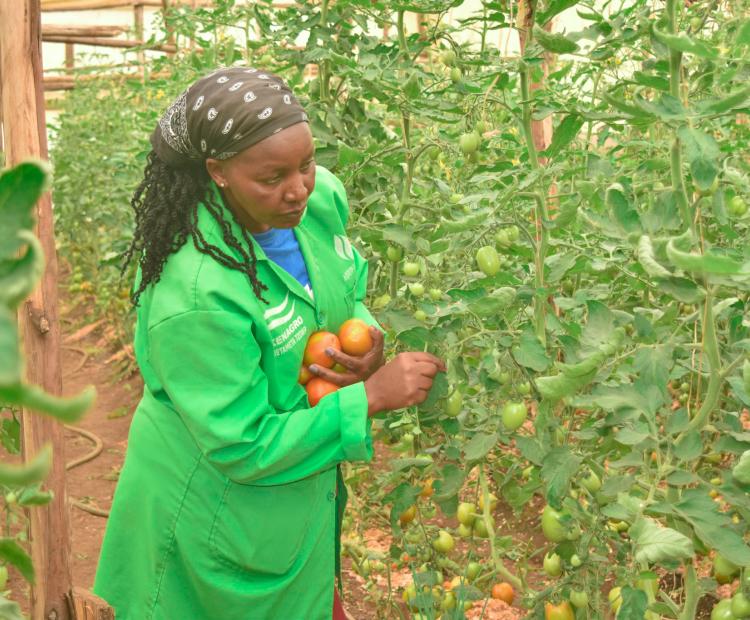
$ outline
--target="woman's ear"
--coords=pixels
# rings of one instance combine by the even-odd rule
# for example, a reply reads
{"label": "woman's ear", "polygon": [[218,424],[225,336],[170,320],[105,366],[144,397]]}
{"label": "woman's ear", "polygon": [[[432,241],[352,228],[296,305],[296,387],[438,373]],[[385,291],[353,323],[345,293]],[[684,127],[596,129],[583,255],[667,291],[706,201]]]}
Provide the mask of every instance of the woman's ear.
{"label": "woman's ear", "polygon": [[220,160],[208,158],[205,163],[206,169],[209,175],[216,184],[220,187],[226,187],[228,184],[225,174],[223,162]]}

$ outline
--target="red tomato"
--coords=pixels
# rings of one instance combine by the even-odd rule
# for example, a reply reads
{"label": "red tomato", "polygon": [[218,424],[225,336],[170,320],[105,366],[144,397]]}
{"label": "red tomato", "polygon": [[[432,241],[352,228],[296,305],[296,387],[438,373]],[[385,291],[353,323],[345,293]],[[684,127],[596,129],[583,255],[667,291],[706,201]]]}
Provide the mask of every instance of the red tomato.
{"label": "red tomato", "polygon": [[303,365],[308,366],[314,364],[326,368],[330,368],[335,364],[335,360],[325,353],[325,349],[330,347],[341,352],[341,345],[337,336],[331,332],[323,331],[319,331],[313,333],[308,340],[303,357]]}
{"label": "red tomato", "polygon": [[356,318],[352,318],[344,322],[339,329],[338,335],[341,345],[343,351],[349,355],[356,356],[362,356],[372,349],[373,344],[368,325],[360,319]]}
{"label": "red tomato", "polygon": [[306,386],[306,390],[311,407],[314,407],[325,395],[335,392],[340,387],[319,377],[314,378],[310,379]]}
{"label": "red tomato", "polygon": [[514,590],[511,584],[504,582],[493,584],[491,595],[493,599],[501,600],[510,605],[512,605],[514,598]]}

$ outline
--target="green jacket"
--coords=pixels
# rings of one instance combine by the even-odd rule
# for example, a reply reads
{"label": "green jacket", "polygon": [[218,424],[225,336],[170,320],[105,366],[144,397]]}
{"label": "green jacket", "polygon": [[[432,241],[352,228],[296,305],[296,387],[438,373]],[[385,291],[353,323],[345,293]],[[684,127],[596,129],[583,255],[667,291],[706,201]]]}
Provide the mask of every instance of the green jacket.
{"label": "green jacket", "polygon": [[[126,454],[103,543],[94,590],[115,608],[117,620],[331,620],[335,570],[337,465],[343,461],[370,461],[373,452],[364,383],[343,387],[311,409],[304,389],[297,381],[307,337],[319,329],[334,331],[352,315],[377,325],[362,302],[366,292],[367,264],[346,239],[348,205],[342,183],[328,170],[318,167],[315,188],[300,224],[294,229],[310,276],[315,301],[294,278],[268,258],[253,239],[260,281],[267,285],[266,305],[256,299],[246,276],[197,251],[190,240],[166,261],[160,281],[143,292],[137,318],[135,353],[146,385],[131,425]],[[201,205],[198,222],[206,240],[231,254],[216,222]],[[235,238],[242,238],[235,224]]]}

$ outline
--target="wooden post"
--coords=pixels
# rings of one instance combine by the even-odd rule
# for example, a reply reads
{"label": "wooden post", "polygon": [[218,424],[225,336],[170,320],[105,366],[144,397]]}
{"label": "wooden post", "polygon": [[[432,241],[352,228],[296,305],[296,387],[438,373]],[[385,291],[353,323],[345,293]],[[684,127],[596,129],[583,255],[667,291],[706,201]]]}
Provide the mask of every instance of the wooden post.
{"label": "wooden post", "polygon": [[[144,40],[144,4],[138,4],[133,7],[134,15],[134,27],[136,39],[142,41]],[[141,49],[137,54],[137,61],[142,67],[145,63],[145,52]]]}
{"label": "wooden post", "polygon": [[74,43],[65,43],[65,67],[67,72],[71,72],[74,68]]}
{"label": "wooden post", "polygon": [[[29,157],[48,159],[42,82],[40,0],[0,0],[0,50],[2,85],[2,102],[7,163],[12,166]],[[31,553],[36,573],[36,584],[32,589],[32,620],[71,620],[66,596],[73,586],[69,560],[71,546],[65,484],[64,427],[56,421],[24,410],[22,446],[25,460],[34,456],[44,444],[51,443],[53,450],[53,466],[45,484],[56,496],[48,506],[39,506],[29,511],[30,523]],[[24,343],[28,382],[42,386],[48,392],[57,395],[61,394],[60,341],[57,295],[57,266],[50,195],[46,193],[36,206],[36,231],[45,253],[46,263],[41,283],[19,311],[19,320]]]}

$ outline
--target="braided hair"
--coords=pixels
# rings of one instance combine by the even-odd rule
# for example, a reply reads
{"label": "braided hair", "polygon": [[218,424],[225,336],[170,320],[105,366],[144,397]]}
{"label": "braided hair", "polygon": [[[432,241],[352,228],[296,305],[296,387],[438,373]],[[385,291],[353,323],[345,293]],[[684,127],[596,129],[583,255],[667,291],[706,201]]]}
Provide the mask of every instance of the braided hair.
{"label": "braided hair", "polygon": [[[190,169],[174,167],[166,163],[152,150],[148,155],[143,178],[130,201],[135,214],[135,228],[134,237],[125,255],[121,271],[122,277],[135,257],[141,270],[141,278],[137,288],[131,294],[131,300],[137,307],[141,295],[149,285],[154,284],[160,280],[163,268],[169,256],[179,250],[190,237],[198,251],[209,256],[224,266],[246,274],[257,298],[266,303],[261,291],[269,289],[257,277],[256,256],[249,233],[241,226],[244,244],[233,234],[230,223],[223,215],[224,211],[214,198],[210,177],[204,166],[196,166]],[[239,261],[208,242],[198,227],[198,206],[201,202],[220,226],[224,242],[243,258]]]}

